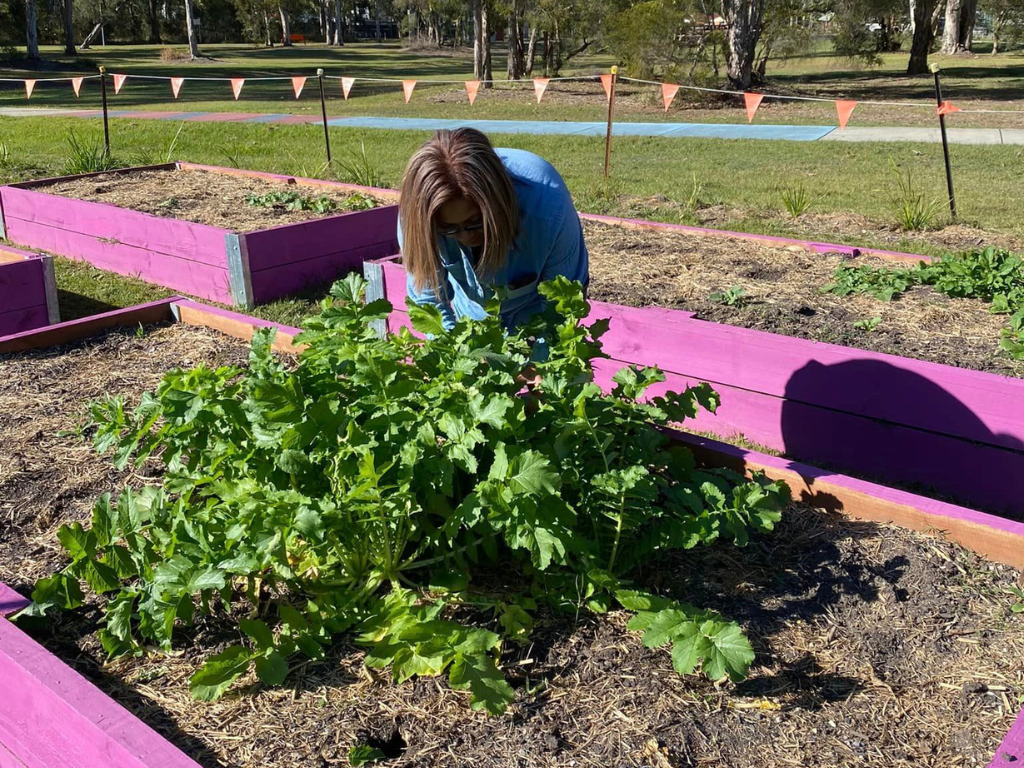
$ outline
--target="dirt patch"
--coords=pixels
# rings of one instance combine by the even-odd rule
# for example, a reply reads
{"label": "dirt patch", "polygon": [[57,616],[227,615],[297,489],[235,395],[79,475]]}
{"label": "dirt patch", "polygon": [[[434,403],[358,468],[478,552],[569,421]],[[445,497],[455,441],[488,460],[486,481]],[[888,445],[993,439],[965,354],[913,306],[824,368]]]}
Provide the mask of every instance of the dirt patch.
{"label": "dirt patch", "polygon": [[[702,319],[1005,375],[1024,376],[1024,361],[1013,361],[999,350],[999,337],[1006,318],[990,314],[985,301],[949,298],[926,287],[916,287],[898,300],[886,303],[867,296],[840,297],[820,292],[841,264],[856,263],[891,267],[894,263],[872,258],[810,253],[798,247],[775,247],[738,239],[680,234],[668,231],[634,230],[584,221],[585,236],[590,254],[592,298],[632,306],[663,306],[692,310]],[[737,285],[744,293],[733,305],[711,299],[712,294],[726,292]],[[880,318],[872,331],[854,324]]]}
{"label": "dirt patch", "polygon": [[[720,546],[674,554],[636,574],[639,584],[699,605],[713,606],[743,625],[759,654],[749,680],[734,686],[675,675],[666,651],[644,649],[620,612],[593,618],[543,614],[528,645],[507,647],[501,663],[517,691],[511,712],[493,719],[469,712],[465,695],[432,678],[396,686],[362,668],[362,652],[342,642],[322,661],[304,663],[285,688],[269,690],[255,684],[212,705],[190,700],[186,680],[201,659],[238,635],[214,622],[202,623],[176,653],[107,663],[93,634],[98,617],[94,603],[36,633],[43,643],[206,766],[300,768],[346,765],[349,746],[371,741],[392,756],[382,766],[466,766],[719,766],[761,768],[807,765],[924,766],[985,765],[1024,701],[1024,617],[1011,615],[1007,589],[1018,575],[943,541],[888,526],[854,522],[794,504],[775,534],[759,537],[744,549]],[[54,535],[61,523],[86,519],[98,493],[157,479],[158,467],[117,474],[80,439],[60,433],[73,427],[87,402],[104,393],[123,394],[132,405],[174,365],[245,363],[245,345],[204,330],[171,325],[142,334],[114,333],[95,341],[0,359],[0,580],[22,588],[63,564]]]}
{"label": "dirt patch", "polygon": [[[158,216],[178,219],[245,232],[344,213],[353,203],[353,193],[343,192],[332,186],[301,186],[294,183],[190,169],[107,174],[46,185],[41,191],[65,197],[109,204]],[[276,193],[295,193],[309,199],[328,198],[335,206],[330,210],[290,210],[285,202],[276,202],[269,206],[252,204],[247,200],[251,196],[260,197]],[[358,203],[370,198],[361,194],[357,196]],[[375,199],[375,205],[388,204]]]}

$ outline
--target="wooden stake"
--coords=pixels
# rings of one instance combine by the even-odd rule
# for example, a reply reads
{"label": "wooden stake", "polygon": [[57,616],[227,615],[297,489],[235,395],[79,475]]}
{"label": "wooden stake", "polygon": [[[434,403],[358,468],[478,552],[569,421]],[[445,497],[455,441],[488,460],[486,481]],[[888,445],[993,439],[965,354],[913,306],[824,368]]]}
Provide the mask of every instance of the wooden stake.
{"label": "wooden stake", "polygon": [[608,110],[604,170],[604,177],[606,181],[609,176],[613,121],[614,105],[617,76],[617,66],[611,67],[611,81],[610,92],[608,95]]}
{"label": "wooden stake", "polygon": [[317,70],[322,111],[322,115],[325,139],[327,163],[331,164],[331,151],[325,101],[324,82],[323,83],[324,70],[321,68]]}

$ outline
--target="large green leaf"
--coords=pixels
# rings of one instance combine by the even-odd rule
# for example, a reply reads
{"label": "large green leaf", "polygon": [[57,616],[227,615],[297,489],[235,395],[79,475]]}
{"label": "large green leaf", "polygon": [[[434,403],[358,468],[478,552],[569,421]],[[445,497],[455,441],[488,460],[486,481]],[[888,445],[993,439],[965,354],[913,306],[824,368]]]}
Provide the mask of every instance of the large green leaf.
{"label": "large green leaf", "polygon": [[190,690],[194,698],[205,701],[212,701],[221,697],[240,676],[248,670],[252,657],[251,653],[243,646],[233,646],[207,660],[203,666],[192,675],[189,682]]}
{"label": "large green leaf", "polygon": [[452,665],[450,672],[450,685],[457,690],[468,690],[472,693],[471,706],[475,711],[483,709],[493,716],[503,713],[514,699],[514,691],[497,668],[492,657],[485,654],[460,654]]}

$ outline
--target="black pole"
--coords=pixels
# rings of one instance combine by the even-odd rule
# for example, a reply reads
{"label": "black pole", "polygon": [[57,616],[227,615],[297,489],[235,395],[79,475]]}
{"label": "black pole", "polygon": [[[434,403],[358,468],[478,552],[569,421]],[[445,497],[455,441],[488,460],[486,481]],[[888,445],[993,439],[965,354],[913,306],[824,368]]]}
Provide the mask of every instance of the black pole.
{"label": "black pole", "polygon": [[106,156],[110,157],[111,152],[110,145],[107,98],[106,81],[106,71],[104,66],[99,67],[101,91],[103,120],[105,149]]}
{"label": "black pole", "polygon": [[938,114],[940,125],[940,130],[943,148],[951,220],[955,223],[957,216],[956,205],[949,152],[948,141],[944,114],[941,110],[943,102],[940,78],[940,68],[935,64],[931,64],[931,71],[933,71],[937,105],[940,109]]}
{"label": "black pole", "polygon": [[326,149],[327,163],[331,164],[331,152],[325,100],[324,83],[323,81],[324,71],[322,68],[317,70],[317,74],[319,85],[320,96]]}

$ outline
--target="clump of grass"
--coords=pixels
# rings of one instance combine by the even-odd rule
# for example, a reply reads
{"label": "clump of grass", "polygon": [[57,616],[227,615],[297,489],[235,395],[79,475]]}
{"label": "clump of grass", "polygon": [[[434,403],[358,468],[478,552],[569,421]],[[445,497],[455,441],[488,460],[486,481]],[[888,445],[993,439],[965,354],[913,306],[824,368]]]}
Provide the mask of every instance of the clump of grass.
{"label": "clump of grass", "polygon": [[11,152],[8,147],[4,142],[0,142],[0,168],[8,168],[13,164]]}
{"label": "clump of grass", "polygon": [[80,141],[73,130],[68,133],[67,146],[64,156],[64,163],[63,170],[66,175],[72,175],[101,172],[115,169],[123,166],[114,157],[106,152],[102,140],[87,144],[84,140]]}
{"label": "clump of grass", "polygon": [[174,62],[189,61],[191,58],[190,51],[186,48],[173,48],[170,47],[161,49],[160,54],[161,61],[166,62]]}
{"label": "clump of grass", "polygon": [[807,211],[811,205],[811,197],[809,193],[803,185],[801,184],[783,189],[780,194],[784,206],[787,211],[793,218],[797,218]]}
{"label": "clump of grass", "polygon": [[378,168],[366,153],[365,144],[361,142],[359,153],[351,149],[344,158],[335,160],[339,172],[338,177],[340,181],[370,187],[386,187],[388,182]]}
{"label": "clump of grass", "polygon": [[896,222],[903,231],[918,231],[930,228],[933,224],[941,206],[941,200],[928,200],[923,192],[919,192],[915,187],[912,178],[910,169],[901,170],[890,157],[890,167],[896,179],[895,187],[890,194]]}

